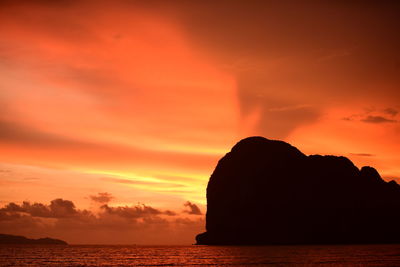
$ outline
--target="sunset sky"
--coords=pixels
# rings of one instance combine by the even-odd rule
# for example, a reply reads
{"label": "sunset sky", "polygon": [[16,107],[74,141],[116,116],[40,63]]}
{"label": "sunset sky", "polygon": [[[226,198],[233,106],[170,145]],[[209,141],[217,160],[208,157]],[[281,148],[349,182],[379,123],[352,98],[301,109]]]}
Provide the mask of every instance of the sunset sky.
{"label": "sunset sky", "polygon": [[194,242],[194,235],[204,231],[204,215],[206,211],[206,188],[209,177],[219,159],[241,138],[254,135],[287,141],[307,154],[345,155],[359,167],[369,165],[377,169],[385,180],[400,180],[400,4],[395,1],[254,1],[85,1],[5,0],[0,3],[0,232],[35,237],[51,236],[71,243],[154,244],[189,244]]}

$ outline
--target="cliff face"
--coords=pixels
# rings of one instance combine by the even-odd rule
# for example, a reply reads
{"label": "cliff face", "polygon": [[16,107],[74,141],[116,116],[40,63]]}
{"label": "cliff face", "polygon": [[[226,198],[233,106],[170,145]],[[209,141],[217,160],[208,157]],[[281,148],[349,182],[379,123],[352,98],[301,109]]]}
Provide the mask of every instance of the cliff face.
{"label": "cliff face", "polygon": [[306,156],[293,146],[281,141],[274,141],[259,137],[250,137],[239,142],[220,160],[209,181],[207,189],[207,198],[206,231],[196,237],[197,244],[220,244],[235,245],[321,243],[375,243],[400,242],[400,186],[393,181],[388,183],[383,180],[375,169],[366,166],[360,170],[348,159],[344,157],[312,155]]}

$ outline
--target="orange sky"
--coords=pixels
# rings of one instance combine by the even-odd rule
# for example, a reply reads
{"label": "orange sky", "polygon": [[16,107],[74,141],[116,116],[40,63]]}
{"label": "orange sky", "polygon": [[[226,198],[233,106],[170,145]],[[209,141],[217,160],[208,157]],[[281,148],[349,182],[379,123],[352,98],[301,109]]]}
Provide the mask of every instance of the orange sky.
{"label": "orange sky", "polygon": [[[376,167],[386,180],[400,179],[400,114],[400,74],[398,5],[390,1],[306,2],[286,1],[197,1],[3,1],[0,5],[0,202],[0,231],[36,237],[46,235],[62,238],[73,243],[96,243],[191,244],[195,234],[204,230],[205,190],[209,176],[219,159],[241,138],[252,135],[288,141],[306,153],[346,155],[358,166],[369,165]],[[95,200],[99,193],[111,196],[102,202]],[[41,203],[40,209],[47,211],[38,213],[34,202]],[[52,205],[51,201],[60,198],[64,200]],[[17,203],[18,207],[5,206],[11,202]],[[75,203],[73,209],[67,201]]]}

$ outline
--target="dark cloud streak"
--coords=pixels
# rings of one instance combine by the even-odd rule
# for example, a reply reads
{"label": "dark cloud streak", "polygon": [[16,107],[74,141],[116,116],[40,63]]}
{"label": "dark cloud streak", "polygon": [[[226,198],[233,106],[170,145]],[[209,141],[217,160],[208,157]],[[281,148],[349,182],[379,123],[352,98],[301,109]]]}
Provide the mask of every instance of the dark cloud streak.
{"label": "dark cloud streak", "polygon": [[367,123],[373,123],[377,124],[384,123],[391,123],[398,122],[395,120],[386,118],[382,116],[374,116],[370,115],[360,121]]}
{"label": "dark cloud streak", "polygon": [[397,109],[391,108],[386,108],[385,110],[384,108],[384,113],[385,113],[393,117],[397,115],[399,112]]}
{"label": "dark cloud streak", "polygon": [[92,201],[103,204],[105,203],[109,203],[115,197],[111,194],[106,192],[101,192],[96,195],[91,195],[89,196]]}
{"label": "dark cloud streak", "polygon": [[374,154],[364,153],[350,153],[350,155],[364,157],[372,157],[376,156]]}

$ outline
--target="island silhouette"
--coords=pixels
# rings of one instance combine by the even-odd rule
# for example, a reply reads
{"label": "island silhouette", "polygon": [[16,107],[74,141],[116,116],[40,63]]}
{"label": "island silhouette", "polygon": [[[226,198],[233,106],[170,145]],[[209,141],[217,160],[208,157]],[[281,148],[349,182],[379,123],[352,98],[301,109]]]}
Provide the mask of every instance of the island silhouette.
{"label": "island silhouette", "polygon": [[0,234],[0,244],[22,244],[27,245],[25,244],[33,245],[31,244],[40,245],[68,245],[66,241],[46,237],[46,238],[33,239],[27,238],[23,236],[4,234]]}
{"label": "island silhouette", "polygon": [[206,232],[196,236],[196,243],[208,245],[256,245],[279,244],[344,244],[367,243],[400,243],[400,187],[395,181],[385,182],[373,167],[364,167],[358,169],[347,157],[313,155],[307,156],[291,145],[282,141],[271,140],[261,137],[249,137],[238,142],[218,163],[210,178],[207,188]]}

